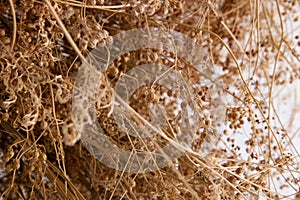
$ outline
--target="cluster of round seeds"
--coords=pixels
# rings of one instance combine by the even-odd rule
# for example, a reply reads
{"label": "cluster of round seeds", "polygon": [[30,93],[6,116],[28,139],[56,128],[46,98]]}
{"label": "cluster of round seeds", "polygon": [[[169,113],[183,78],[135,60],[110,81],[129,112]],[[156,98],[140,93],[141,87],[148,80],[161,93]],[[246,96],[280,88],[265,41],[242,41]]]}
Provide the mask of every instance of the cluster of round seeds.
{"label": "cluster of round seeds", "polygon": [[[151,62],[165,65],[179,72],[186,78],[193,89],[194,100],[197,104],[202,117],[199,121],[200,127],[196,133],[196,138],[191,145],[191,150],[172,162],[174,164],[157,171],[145,174],[129,174],[113,170],[98,162],[78,141],[80,136],[70,118],[72,113],[71,94],[74,88],[74,80],[81,65],[81,61],[68,41],[64,32],[44,1],[28,0],[0,1],[0,129],[1,169],[7,170],[0,173],[0,198],[17,199],[40,198],[85,199],[212,199],[299,198],[299,157],[295,140],[299,133],[297,121],[299,117],[297,93],[297,88],[288,94],[287,89],[296,84],[300,77],[299,56],[299,28],[295,24],[299,22],[299,2],[295,0],[250,2],[245,0],[207,0],[199,2],[192,0],[177,1],[169,0],[140,1],[136,0],[122,1],[51,1],[51,4],[73,39],[84,55],[99,45],[108,46],[112,43],[111,36],[123,30],[152,26],[175,30],[190,36],[208,52],[214,63],[214,73],[202,74],[183,59],[177,57],[175,53],[151,49],[129,52],[119,57],[108,68],[95,96],[96,114],[102,128],[113,144],[127,151],[154,151],[158,145],[164,146],[169,142],[156,134],[150,139],[138,138],[128,134],[116,124],[112,112],[114,108],[112,90],[124,75],[136,66]],[[149,84],[138,89],[130,100],[131,107],[148,121],[155,120],[155,115],[149,113],[151,104],[160,105],[166,108],[166,112],[156,112],[157,115],[166,116],[162,127],[169,138],[173,138],[178,132],[178,126],[183,120],[178,110],[186,108],[186,102],[177,102],[179,92]],[[214,138],[219,138],[217,145],[203,156],[206,145]],[[295,99],[295,104],[286,103],[286,99]],[[144,124],[133,116],[133,122]],[[284,104],[295,105],[293,109]],[[10,129],[3,122],[11,124]],[[208,82],[206,75],[213,80]],[[185,51],[191,51],[188,46]],[[287,117],[281,114],[287,112]]]}

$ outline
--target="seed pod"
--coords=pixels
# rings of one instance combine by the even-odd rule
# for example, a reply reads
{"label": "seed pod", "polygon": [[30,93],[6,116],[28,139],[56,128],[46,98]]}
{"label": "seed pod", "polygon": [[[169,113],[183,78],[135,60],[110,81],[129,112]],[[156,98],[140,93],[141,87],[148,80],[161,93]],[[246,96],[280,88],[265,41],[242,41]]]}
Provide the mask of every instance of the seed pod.
{"label": "seed pod", "polygon": [[112,67],[108,69],[108,77],[112,79],[116,78],[118,76],[119,72],[118,68],[116,67]]}
{"label": "seed pod", "polygon": [[19,159],[15,159],[12,163],[12,166],[14,170],[16,170],[20,168],[20,163]]}
{"label": "seed pod", "polygon": [[9,161],[14,155],[14,151],[12,147],[10,146],[7,150],[6,154],[2,157],[3,162],[5,163]]}

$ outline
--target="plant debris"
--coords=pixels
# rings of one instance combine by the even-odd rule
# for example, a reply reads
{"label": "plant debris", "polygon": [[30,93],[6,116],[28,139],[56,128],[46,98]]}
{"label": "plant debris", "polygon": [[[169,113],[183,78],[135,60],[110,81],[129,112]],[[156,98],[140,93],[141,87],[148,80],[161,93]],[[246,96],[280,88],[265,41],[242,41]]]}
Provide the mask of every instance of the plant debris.
{"label": "plant debris", "polygon": [[[285,106],[276,99],[285,103],[286,96],[281,95],[282,89],[299,83],[300,75],[299,1],[270,1],[206,0],[202,1],[184,0],[131,0],[123,1],[93,0],[79,1],[65,0],[0,0],[0,195],[0,199],[256,199],[260,198],[273,199],[291,198],[299,199],[299,153],[293,139],[299,136],[299,129],[295,130],[294,116],[299,116],[299,99],[295,100],[294,111],[288,122],[282,114],[276,111]],[[138,174],[126,173],[109,168],[95,159],[80,141],[81,135],[76,129],[72,120],[72,93],[76,76],[82,64],[82,59],[98,46],[105,46],[113,43],[112,36],[124,30],[148,27],[158,27],[178,31],[192,38],[206,51],[213,61],[215,77],[223,84],[206,85],[201,77],[189,64],[174,54],[152,49],[139,50],[122,55],[107,68],[106,77],[99,86],[99,100],[95,106],[98,110],[97,117],[106,134],[114,144],[129,151],[154,150],[157,146],[150,140],[132,137],[125,131],[119,130],[110,114],[113,108],[111,91],[121,76],[135,66],[150,62],[161,63],[178,71],[193,85],[195,100],[204,116],[199,122],[202,128],[196,133],[200,136],[190,146],[191,151],[187,152],[168,166],[153,172]],[[130,100],[130,106],[147,120],[151,120],[147,104],[162,104],[166,109],[165,117],[169,120],[165,132],[176,134],[176,127],[181,117],[172,114],[177,109],[175,93],[158,86],[150,87],[149,85],[139,89]],[[207,153],[205,157],[200,156],[213,137],[218,137],[218,145]],[[169,142],[157,135],[155,141],[160,147]],[[219,88],[219,97],[211,93],[213,87]],[[137,123],[144,123],[135,118]],[[171,138],[175,135],[167,134]]]}

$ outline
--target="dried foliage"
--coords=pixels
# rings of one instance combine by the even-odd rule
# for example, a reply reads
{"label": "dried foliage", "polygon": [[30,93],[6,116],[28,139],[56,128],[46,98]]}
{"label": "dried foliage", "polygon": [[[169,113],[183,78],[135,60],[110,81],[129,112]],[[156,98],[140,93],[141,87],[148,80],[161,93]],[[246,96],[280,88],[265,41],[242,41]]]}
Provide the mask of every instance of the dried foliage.
{"label": "dried foliage", "polygon": [[[300,132],[294,128],[294,118],[299,112],[299,99],[295,99],[295,107],[289,119],[277,111],[282,105],[286,97],[281,95],[282,89],[294,84],[300,79],[299,48],[300,42],[298,16],[300,6],[299,1],[218,0],[195,1],[191,0],[133,0],[121,1],[91,0],[80,1],[66,0],[1,0],[0,5],[0,121],[1,125],[0,140],[0,199],[217,199],[257,199],[263,197],[267,199],[299,199],[299,154],[293,140]],[[215,84],[222,91],[219,102],[212,102],[211,88],[203,84],[194,88],[196,96],[195,100],[206,116],[200,122],[199,137],[191,146],[191,150],[173,162],[175,164],[154,172],[139,174],[133,174],[116,171],[107,167],[96,160],[84,147],[71,119],[72,107],[72,91],[75,78],[81,63],[81,58],[98,46],[110,45],[113,41],[111,36],[123,30],[152,26],[176,30],[191,37],[209,53],[217,70],[216,75],[222,84]],[[135,66],[148,62],[163,63],[178,70],[193,84],[201,83],[201,76],[192,71],[188,64],[171,53],[158,51],[149,49],[128,53],[117,59],[107,71],[107,79],[99,86],[98,119],[106,133],[116,145],[129,151],[147,149],[152,150],[157,147],[150,141],[141,141],[119,130],[110,114],[112,107],[111,90],[120,76]],[[167,133],[176,130],[176,95],[158,86],[153,87],[145,86],[136,92],[130,102],[131,106],[146,119],[150,120],[147,103],[164,105],[167,109],[168,125],[165,129]],[[203,149],[203,143],[209,143],[209,136],[219,138],[219,144],[204,157],[200,156]],[[156,137],[157,145],[163,145],[168,142],[162,138]],[[215,110],[217,104],[222,104],[221,110]],[[166,92],[169,101],[162,96]],[[226,113],[223,118],[217,114]]]}

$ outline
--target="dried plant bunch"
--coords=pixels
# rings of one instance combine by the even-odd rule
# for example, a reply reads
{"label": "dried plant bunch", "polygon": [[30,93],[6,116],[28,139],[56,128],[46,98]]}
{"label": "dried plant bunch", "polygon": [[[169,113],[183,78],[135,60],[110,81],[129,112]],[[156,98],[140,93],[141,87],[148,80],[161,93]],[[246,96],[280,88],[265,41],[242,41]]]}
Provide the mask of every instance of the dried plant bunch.
{"label": "dried plant bunch", "polygon": [[[167,58],[167,52],[160,53],[152,49],[135,52],[131,52],[120,57],[106,70],[105,77],[97,91],[96,103],[98,120],[108,136],[113,135],[113,141],[117,144],[121,142],[120,147],[124,146],[128,150],[136,150],[140,151],[145,148],[150,150],[154,148],[165,146],[169,142],[161,136],[157,139],[146,139],[147,134],[142,132],[138,137],[130,127],[125,131],[121,131],[116,122],[116,118],[111,114],[114,109],[114,98],[111,92],[113,87],[116,87],[122,76],[130,76],[129,72],[137,66],[141,66],[148,63],[165,64],[171,69],[175,67],[177,71],[182,73],[186,80],[190,79],[189,75],[196,77],[191,84],[195,84],[193,89],[195,94],[193,101],[199,106],[199,110],[208,110],[210,99],[207,92],[208,88],[203,86],[199,87],[196,83],[198,83],[201,76],[192,66],[184,66],[184,61],[179,59],[176,64],[170,60],[175,60],[174,54],[170,54]],[[186,102],[180,102],[180,90],[177,92],[157,83],[151,82],[151,77],[151,70],[140,72],[142,73],[145,84],[137,89],[130,98],[129,104],[139,115],[152,124],[162,124],[161,128],[168,137],[172,139],[176,136],[179,130],[179,121],[184,120],[183,115],[181,110],[188,105]],[[198,134],[203,133],[203,127],[209,131],[211,124],[209,117],[204,115],[202,119],[199,119],[204,126],[199,126]],[[138,117],[133,112],[129,118],[137,125],[143,127],[147,125]],[[198,135],[198,145],[204,142],[205,135],[200,137]],[[162,106],[159,108],[153,108],[158,105]],[[157,73],[156,69],[152,73]],[[160,135],[156,132],[156,137]],[[204,103],[207,104],[205,109]],[[161,109],[165,109],[163,112]]]}
{"label": "dried plant bunch", "polygon": [[[299,156],[297,142],[299,127],[296,122],[299,117],[298,83],[300,78],[299,51],[299,1],[269,1],[206,0],[199,2],[188,0],[177,1],[171,0],[84,1],[36,0],[6,0],[0,2],[0,199],[210,199],[299,199]],[[97,160],[81,142],[82,135],[72,120],[72,96],[76,77],[82,66],[82,59],[99,47],[108,47],[114,44],[113,36],[123,31],[151,27],[177,31],[191,38],[207,52],[213,66],[211,73],[202,74],[193,65],[176,53],[150,48],[127,52],[116,59],[106,69],[95,93],[95,103],[96,117],[105,134],[114,145],[129,152],[150,152],[167,145],[170,139],[174,140],[180,131],[179,127],[184,115],[177,111],[186,109],[186,103],[179,101],[182,93],[150,82],[137,89],[128,101],[133,112],[128,119],[132,120],[135,127],[146,127],[147,123],[160,124],[165,137],[156,131],[150,137],[136,136],[115,122],[119,119],[112,114],[116,107],[114,93],[121,81],[137,67],[150,63],[161,64],[179,73],[192,88],[194,102],[200,115],[195,133],[195,139],[181,156],[165,167],[149,173],[129,173],[112,169]]]}

